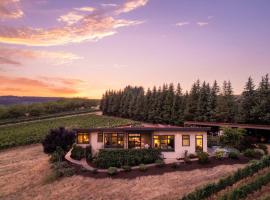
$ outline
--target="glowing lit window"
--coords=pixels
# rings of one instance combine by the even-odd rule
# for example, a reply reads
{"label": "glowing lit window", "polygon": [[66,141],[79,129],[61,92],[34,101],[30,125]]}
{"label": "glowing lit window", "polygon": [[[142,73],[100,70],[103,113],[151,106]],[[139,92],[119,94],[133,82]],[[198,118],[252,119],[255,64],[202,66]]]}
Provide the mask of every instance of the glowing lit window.
{"label": "glowing lit window", "polygon": [[188,135],[183,135],[182,138],[182,146],[190,146],[190,136]]}
{"label": "glowing lit window", "polygon": [[89,144],[89,133],[78,133],[77,136],[77,143],[80,144]]}
{"label": "glowing lit window", "polygon": [[124,148],[124,134],[122,133],[104,133],[104,147],[107,148]]}
{"label": "glowing lit window", "polygon": [[174,151],[174,136],[172,135],[157,135],[153,137],[154,148],[158,148],[164,151]]}
{"label": "glowing lit window", "polygon": [[133,134],[128,134],[128,148],[141,148],[141,134],[131,133]]}
{"label": "glowing lit window", "polygon": [[195,145],[196,151],[203,151],[203,136],[201,135],[196,135],[195,139],[195,143],[196,147]]}

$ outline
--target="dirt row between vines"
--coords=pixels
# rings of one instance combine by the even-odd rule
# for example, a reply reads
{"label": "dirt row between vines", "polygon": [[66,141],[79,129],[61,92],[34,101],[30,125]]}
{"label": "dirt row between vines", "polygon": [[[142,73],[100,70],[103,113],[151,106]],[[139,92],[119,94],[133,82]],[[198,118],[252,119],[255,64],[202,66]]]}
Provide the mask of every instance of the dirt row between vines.
{"label": "dirt row between vines", "polygon": [[48,156],[43,153],[41,145],[32,145],[5,150],[0,152],[0,199],[11,200],[15,199],[26,200],[30,199],[35,200],[44,200],[42,199],[54,200],[58,199],[65,200],[78,199],[76,200],[84,199],[107,200],[116,199],[120,200],[129,199],[176,199],[187,193],[192,191],[197,187],[207,183],[219,180],[222,176],[226,176],[234,171],[238,168],[242,168],[246,164],[222,165],[211,168],[206,168],[189,171],[175,171],[166,173],[159,175],[144,176],[131,179],[106,178],[98,179],[77,175],[59,180],[49,184],[45,184],[45,179],[51,172],[50,166],[48,162]]}
{"label": "dirt row between vines", "polygon": [[210,200],[217,200],[222,196],[227,193],[232,191],[233,190],[249,183],[254,181],[254,180],[260,176],[264,175],[270,172],[270,168],[266,168],[262,170],[261,170],[257,173],[252,176],[246,178],[239,181],[233,185],[229,187],[225,187],[227,188],[223,190],[222,191],[214,195],[207,199]]}

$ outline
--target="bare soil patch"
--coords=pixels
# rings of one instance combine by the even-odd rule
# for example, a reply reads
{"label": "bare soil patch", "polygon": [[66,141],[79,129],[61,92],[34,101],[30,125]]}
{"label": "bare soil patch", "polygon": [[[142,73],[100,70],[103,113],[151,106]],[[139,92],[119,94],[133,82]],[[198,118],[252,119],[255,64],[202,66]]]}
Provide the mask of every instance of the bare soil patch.
{"label": "bare soil patch", "polygon": [[[51,171],[48,161],[48,156],[43,153],[41,145],[30,145],[11,149],[0,152],[0,199],[11,200],[15,199],[26,200],[30,199],[35,200],[54,200],[59,199],[64,200],[79,199],[110,200],[114,199],[121,200],[125,200],[130,199],[134,200],[149,199],[176,199],[189,192],[193,191],[195,188],[204,184],[218,180],[220,177],[225,176],[239,168],[243,168],[246,164],[242,163],[234,164],[224,164],[216,166],[209,165],[199,169],[192,169],[192,163],[189,170],[181,170],[181,167],[175,171],[168,167],[167,172],[165,167],[162,174],[157,173],[161,168],[152,169],[154,173],[132,178],[102,177],[104,178],[87,177],[80,175],[64,178],[49,184],[44,184],[44,180]],[[150,173],[150,171],[144,173]]]}

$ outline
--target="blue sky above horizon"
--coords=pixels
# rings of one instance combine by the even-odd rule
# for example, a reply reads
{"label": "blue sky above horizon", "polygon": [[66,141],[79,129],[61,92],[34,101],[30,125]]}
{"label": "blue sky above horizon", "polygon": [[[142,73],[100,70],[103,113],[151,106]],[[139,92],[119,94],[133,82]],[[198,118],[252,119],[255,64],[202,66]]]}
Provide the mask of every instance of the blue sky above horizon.
{"label": "blue sky above horizon", "polygon": [[195,0],[120,0],[116,1],[102,0],[72,0],[1,0],[0,8],[0,95],[75,96],[98,98],[108,89],[119,89],[129,85],[134,85],[148,87],[165,83],[176,83],[180,82],[184,90],[189,90],[192,84],[196,79],[205,80],[211,83],[216,79],[221,85],[224,80],[231,80],[235,93],[239,94],[242,90],[244,84],[249,76],[253,77],[257,83],[263,75],[270,72],[270,14],[269,10],[270,1],[266,0],[222,0],[218,1],[210,0],[199,1]]}

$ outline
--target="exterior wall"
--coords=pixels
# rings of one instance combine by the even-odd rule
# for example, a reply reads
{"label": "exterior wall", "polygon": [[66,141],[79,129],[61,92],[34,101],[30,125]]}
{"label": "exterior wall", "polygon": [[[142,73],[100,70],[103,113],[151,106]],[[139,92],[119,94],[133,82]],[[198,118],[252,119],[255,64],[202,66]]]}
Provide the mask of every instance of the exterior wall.
{"label": "exterior wall", "polygon": [[103,142],[98,142],[98,134],[97,132],[94,132],[90,133],[90,144],[92,149],[92,153],[95,154],[97,153],[99,149],[103,149],[104,147],[104,136],[103,138]]}
{"label": "exterior wall", "polygon": [[[195,147],[195,139],[196,135],[203,135],[203,151],[207,152],[207,133],[205,132],[169,132],[165,131],[167,132],[153,132],[152,137],[155,135],[174,135],[175,137],[175,147],[174,151],[166,152],[162,152],[164,158],[174,158],[184,157],[184,154],[187,149],[189,155],[191,152],[192,154],[196,154]],[[91,145],[93,154],[96,154],[99,150],[104,148],[104,136],[103,138],[103,142],[98,142],[98,133],[96,132],[91,132],[93,133],[89,133],[89,140],[90,140],[89,144],[80,144],[80,146],[86,146]],[[190,146],[182,146],[182,135],[190,135]],[[146,142],[152,144],[151,146],[153,146],[153,138],[150,137],[150,134],[144,135],[142,133],[142,143],[144,139],[145,141]],[[124,148],[128,148],[128,133],[127,135],[126,133],[125,138]]]}
{"label": "exterior wall", "polygon": [[[174,135],[175,137],[175,151],[163,152],[162,153],[165,159],[166,158],[180,158],[184,157],[184,154],[187,149],[188,153],[189,154],[194,154],[196,153],[195,144],[195,139],[196,135],[203,135],[203,151],[207,152],[207,133],[205,132],[154,132],[153,135]],[[190,135],[190,146],[182,146],[182,135]]]}

